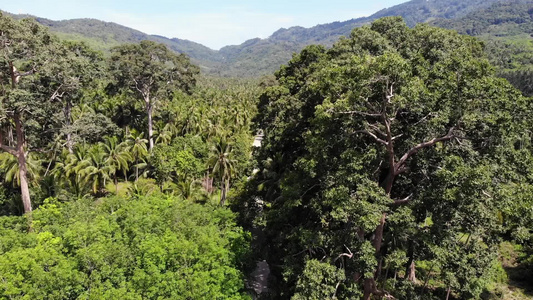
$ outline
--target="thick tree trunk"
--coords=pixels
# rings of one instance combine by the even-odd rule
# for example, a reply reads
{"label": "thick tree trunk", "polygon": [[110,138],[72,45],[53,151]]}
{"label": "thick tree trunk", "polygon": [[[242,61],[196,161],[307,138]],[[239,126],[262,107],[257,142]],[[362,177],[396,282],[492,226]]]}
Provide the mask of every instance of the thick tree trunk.
{"label": "thick tree trunk", "polygon": [[154,146],[153,133],[153,119],[152,121],[153,106],[152,106],[149,98],[147,99],[145,99],[146,104],[146,108],[148,121],[148,127],[149,147],[149,151],[152,152]]}
{"label": "thick tree trunk", "polygon": [[[24,212],[30,215],[32,211],[31,201],[27,173],[26,154],[24,150],[25,144],[25,140],[24,131],[22,126],[22,122],[18,113],[15,113],[14,116],[16,137],[17,141],[15,149],[10,149],[10,153],[17,157],[19,169],[20,184],[21,192],[21,196],[24,208]],[[13,62],[9,62],[10,71],[11,75],[11,85],[13,89],[16,89],[18,81],[16,74],[16,68],[14,67]],[[0,135],[0,145],[2,145],[1,137]]]}
{"label": "thick tree trunk", "polygon": [[[379,262],[376,270],[374,274],[374,278],[369,278],[365,279],[364,290],[364,295],[363,299],[366,300],[370,299],[371,295],[375,293],[375,280],[380,276],[382,265],[381,253],[381,249],[387,215],[386,213],[383,213],[379,223],[374,232],[373,246],[375,250],[375,254]],[[391,147],[387,147],[389,152],[390,159],[389,173],[385,182],[384,185],[385,192],[390,196],[391,193],[395,175],[395,170],[394,149]],[[389,142],[392,143],[392,137]]]}
{"label": "thick tree trunk", "polygon": [[31,200],[30,196],[29,187],[27,176],[26,158],[24,153],[23,153],[18,156],[19,171],[20,181],[21,195],[25,213],[28,214],[32,212]]}
{"label": "thick tree trunk", "polygon": [[20,181],[21,195],[25,213],[28,214],[32,212],[32,210],[27,173],[26,154],[24,150],[25,139],[24,138],[24,133],[19,115],[15,115],[14,120],[15,120],[17,141],[16,150],[16,155],[18,160]]}
{"label": "thick tree trunk", "polygon": [[414,259],[413,259],[407,270],[407,279],[412,282],[415,282],[416,280],[416,267]]}
{"label": "thick tree trunk", "polygon": [[373,284],[373,279],[371,278],[366,278],[364,282],[364,289],[363,300],[370,300],[373,290],[372,286]]}

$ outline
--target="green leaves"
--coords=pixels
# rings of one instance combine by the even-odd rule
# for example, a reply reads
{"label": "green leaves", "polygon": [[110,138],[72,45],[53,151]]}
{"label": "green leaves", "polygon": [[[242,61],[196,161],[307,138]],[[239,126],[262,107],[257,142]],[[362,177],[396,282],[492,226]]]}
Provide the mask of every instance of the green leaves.
{"label": "green leaves", "polygon": [[[236,227],[231,212],[224,209],[196,204],[174,198],[156,197],[133,199],[102,199],[99,204],[85,200],[63,204],[51,201],[34,212],[34,233],[22,233],[13,226],[3,226],[0,232],[0,297],[43,299],[97,299],[120,296],[129,299],[147,298],[198,299],[242,299],[247,297],[241,294],[243,287],[242,275],[236,268],[241,258],[247,252],[246,235],[241,228]],[[4,217],[0,220],[7,225],[8,218]],[[15,234],[21,237],[12,241]],[[5,247],[7,241],[11,246]]]}
{"label": "green leaves", "polygon": [[[374,280],[386,282],[391,273],[382,271],[388,259],[395,272],[423,260],[433,261],[442,251],[450,255],[442,260],[441,279],[456,271],[453,288],[465,295],[478,295],[481,281],[469,280],[474,275],[479,277],[487,271],[503,228],[497,192],[512,182],[526,184],[528,176],[516,175],[529,168],[517,156],[529,161],[523,134],[530,126],[523,120],[529,120],[530,104],[506,82],[496,78],[483,52],[483,44],[470,37],[424,25],[410,29],[398,18],[384,18],[368,26],[354,29],[349,39],[342,39],[330,49],[312,46],[305,49],[277,73],[279,85],[268,88],[261,97],[257,124],[266,134],[257,159],[261,170],[249,186],[253,192],[249,204],[259,199],[266,202],[261,220],[266,220],[265,232],[271,244],[270,263],[283,265],[284,291],[296,292],[297,282],[305,277],[305,262],[315,259],[343,268],[347,279],[363,275],[366,295],[381,294],[379,285],[372,287]],[[341,264],[334,259],[346,247],[359,255]],[[458,235],[467,235],[469,240],[453,244]],[[485,255],[483,259],[475,258],[476,251]],[[461,256],[460,267],[452,262]],[[294,253],[307,253],[304,259]]]}
{"label": "green leaves", "polygon": [[317,260],[307,260],[302,276],[297,283],[296,294],[291,299],[297,300],[312,299],[335,299],[338,286],[341,283],[346,279],[344,273],[339,269],[326,263],[322,263]]}

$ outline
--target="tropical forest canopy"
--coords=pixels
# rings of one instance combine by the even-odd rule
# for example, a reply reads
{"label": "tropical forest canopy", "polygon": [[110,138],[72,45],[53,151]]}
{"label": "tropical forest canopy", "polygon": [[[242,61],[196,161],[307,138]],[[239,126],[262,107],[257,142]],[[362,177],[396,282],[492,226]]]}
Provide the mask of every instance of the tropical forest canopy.
{"label": "tropical forest canopy", "polygon": [[[515,38],[530,30],[531,6],[523,1],[509,3],[475,2],[485,10],[473,11],[472,6],[458,3],[446,12],[432,0],[417,18],[388,17],[390,11],[377,12],[376,17],[325,46],[307,42],[276,72],[260,78],[229,78],[203,74],[206,68],[163,41],[120,41],[106,49],[57,34],[32,19],[16,19],[0,13],[0,299],[529,299],[533,294],[533,165],[533,100],[530,96],[530,64],[526,42],[515,42],[507,53],[500,50],[511,42],[502,38],[485,42],[489,33],[502,28],[490,24],[505,23],[508,36]],[[434,21],[443,29],[424,23],[434,15],[447,19]],[[515,10],[519,18],[500,13]]]}

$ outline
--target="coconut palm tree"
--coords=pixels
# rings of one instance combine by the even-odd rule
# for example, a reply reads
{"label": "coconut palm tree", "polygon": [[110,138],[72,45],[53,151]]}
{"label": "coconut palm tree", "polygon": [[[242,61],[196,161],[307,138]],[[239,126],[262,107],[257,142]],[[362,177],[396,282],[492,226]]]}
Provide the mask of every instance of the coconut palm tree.
{"label": "coconut palm tree", "polygon": [[[20,186],[20,177],[19,166],[18,161],[16,157],[4,152],[0,154],[0,174],[2,174],[6,183],[11,183],[15,187]],[[29,153],[26,163],[28,178],[31,182],[36,183],[36,181],[40,179],[40,176],[43,170],[42,163],[44,162],[34,153]]]}
{"label": "coconut palm tree", "polygon": [[105,159],[105,163],[109,168],[110,172],[109,175],[113,176],[117,195],[118,193],[118,179],[117,172],[122,171],[126,178],[129,167],[129,162],[132,161],[132,157],[129,151],[129,148],[126,142],[119,143],[118,139],[116,136],[104,138],[104,142],[100,144],[104,154]]}
{"label": "coconut palm tree", "polygon": [[201,187],[201,181],[190,178],[185,178],[187,179],[182,180],[177,183],[177,187],[179,194],[180,195],[185,199],[189,200],[190,199],[198,200],[202,195],[204,193]]}
{"label": "coconut palm tree", "polygon": [[112,164],[107,160],[108,156],[106,153],[102,144],[98,144],[91,147],[88,154],[88,159],[83,165],[84,167],[80,171],[85,183],[91,183],[93,193],[96,194],[102,192],[107,180],[110,179],[111,174],[115,174],[116,170]]}
{"label": "coconut palm tree", "polygon": [[159,122],[155,124],[156,130],[155,128],[154,136],[156,136],[156,144],[163,144],[167,145],[171,143],[173,136],[173,125],[170,123],[168,123]]}
{"label": "coconut palm tree", "polygon": [[88,170],[93,164],[91,156],[91,147],[87,144],[82,143],[80,144],[76,144],[72,153],[65,151],[60,155],[53,172],[54,177],[57,181],[66,183],[74,194],[79,198],[85,196],[89,191],[91,187],[88,184],[89,180],[86,180]]}
{"label": "coconut palm tree", "polygon": [[211,148],[211,155],[208,162],[210,168],[213,176],[217,176],[219,178],[221,186],[221,195],[220,202],[221,206],[225,205],[225,202],[230,185],[230,181],[234,174],[234,167],[235,161],[232,157],[232,148],[230,144],[224,139],[218,139],[217,143]]}
{"label": "coconut palm tree", "polygon": [[127,141],[128,147],[134,163],[135,171],[135,182],[139,181],[138,180],[139,174],[139,168],[143,168],[147,166],[145,158],[148,156],[148,147],[147,149],[148,140],[144,138],[144,133],[139,133],[133,129],[129,135]]}

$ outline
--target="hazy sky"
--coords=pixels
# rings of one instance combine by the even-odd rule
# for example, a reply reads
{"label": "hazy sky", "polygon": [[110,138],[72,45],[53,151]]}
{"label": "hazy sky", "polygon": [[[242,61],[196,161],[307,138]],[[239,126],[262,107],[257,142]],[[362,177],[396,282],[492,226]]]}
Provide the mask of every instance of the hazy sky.
{"label": "hazy sky", "polygon": [[238,44],[255,37],[266,38],[279,28],[294,26],[310,27],[319,24],[350,19],[369,15],[379,10],[407,1],[408,0],[306,0],[196,0],[142,0],[91,0],[20,0],[16,1],[0,0],[0,9],[14,13],[25,13],[56,20],[79,18],[93,18],[118,23],[147,33],[180,38],[198,42],[214,49],[218,49],[226,45]]}

